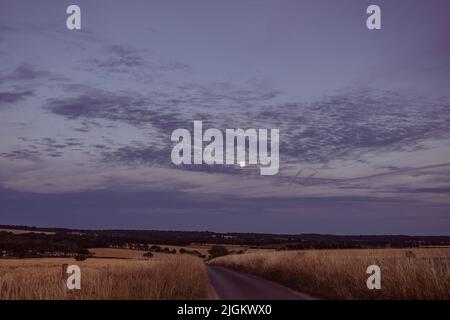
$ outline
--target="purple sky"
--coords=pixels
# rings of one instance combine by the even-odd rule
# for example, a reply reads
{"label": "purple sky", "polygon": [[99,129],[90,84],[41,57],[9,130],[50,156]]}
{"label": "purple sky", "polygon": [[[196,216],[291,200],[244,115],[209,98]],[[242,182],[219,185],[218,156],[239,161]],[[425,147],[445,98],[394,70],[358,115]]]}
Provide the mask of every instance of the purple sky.
{"label": "purple sky", "polygon": [[[413,1],[400,0],[292,1],[259,0],[221,1],[35,1],[1,0],[0,10],[0,223],[83,228],[131,228],[296,233],[380,234],[390,233],[450,235],[450,4],[449,0]],[[280,173],[275,176],[260,176],[258,171],[247,168],[215,166],[177,167],[170,163],[170,133],[177,128],[191,128],[193,119],[203,121],[206,128],[280,128]],[[376,3],[382,8],[382,30],[370,31],[365,27],[366,7]],[[66,6],[79,4],[82,11],[82,31],[66,30]]]}

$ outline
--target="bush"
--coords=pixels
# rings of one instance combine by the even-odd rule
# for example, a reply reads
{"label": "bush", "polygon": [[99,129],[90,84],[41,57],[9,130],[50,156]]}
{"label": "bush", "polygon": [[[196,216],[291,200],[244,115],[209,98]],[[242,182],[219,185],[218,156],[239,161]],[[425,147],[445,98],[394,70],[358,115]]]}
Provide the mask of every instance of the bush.
{"label": "bush", "polygon": [[163,249],[159,246],[157,245],[153,245],[150,247],[150,251],[157,252],[161,252],[162,250]]}
{"label": "bush", "polygon": [[88,257],[87,255],[83,255],[79,254],[81,255],[77,255],[74,257],[76,261],[85,261]]}
{"label": "bush", "polygon": [[229,250],[226,247],[218,245],[213,245],[208,251],[209,254],[211,259],[218,257],[227,255],[229,254]]}
{"label": "bush", "polygon": [[179,251],[180,254],[188,254],[194,256],[196,256],[203,259],[205,258],[205,255],[201,254],[198,250],[188,250],[184,248],[181,248]]}
{"label": "bush", "polygon": [[169,249],[171,248],[165,247],[159,252],[164,253],[171,254],[175,254],[177,253],[176,249],[171,249],[173,250]]}

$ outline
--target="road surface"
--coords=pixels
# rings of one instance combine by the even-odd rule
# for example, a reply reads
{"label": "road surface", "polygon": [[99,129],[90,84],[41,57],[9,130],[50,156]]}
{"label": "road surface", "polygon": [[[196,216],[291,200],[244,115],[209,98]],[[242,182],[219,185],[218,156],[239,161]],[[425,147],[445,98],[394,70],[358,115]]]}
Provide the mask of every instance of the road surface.
{"label": "road surface", "polygon": [[211,285],[217,295],[217,298],[225,300],[309,300],[314,298],[307,295],[296,292],[290,289],[272,282],[244,273],[218,266],[207,266],[207,271]]}

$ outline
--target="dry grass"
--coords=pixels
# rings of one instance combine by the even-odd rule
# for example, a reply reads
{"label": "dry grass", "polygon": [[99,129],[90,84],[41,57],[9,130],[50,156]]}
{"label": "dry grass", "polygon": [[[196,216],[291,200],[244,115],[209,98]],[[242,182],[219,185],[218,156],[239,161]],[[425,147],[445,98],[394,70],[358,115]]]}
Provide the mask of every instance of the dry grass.
{"label": "dry grass", "polygon": [[106,258],[111,258],[134,259],[140,259],[144,260],[144,253],[146,253],[146,251],[134,250],[128,249],[106,248],[90,248],[89,250],[95,257]]}
{"label": "dry grass", "polygon": [[[255,248],[250,248],[249,246],[241,245],[222,244],[219,246],[222,246],[226,248],[230,251],[245,251],[246,253],[261,252],[271,252],[275,251],[275,249]],[[205,255],[208,255],[208,250],[215,244],[192,244],[183,248],[187,249],[192,250],[196,250]],[[173,247],[176,248],[182,248],[182,247]]]}
{"label": "dry grass", "polygon": [[12,229],[8,229],[0,228],[0,232],[7,232],[12,233],[17,235],[30,233],[41,234],[45,234],[49,235],[51,234],[55,234],[55,232],[36,231],[34,230],[26,230]]}
{"label": "dry grass", "polygon": [[[0,260],[0,300],[9,299],[45,300],[52,299],[198,299],[206,298],[208,282],[203,262],[197,258],[189,256],[167,256],[163,259],[151,259],[146,261],[134,260],[100,259],[89,259],[82,262],[78,262],[72,259],[22,259]],[[62,263],[75,264],[81,268],[81,290],[68,291],[61,277]]]}
{"label": "dry grass", "polygon": [[[127,259],[148,260],[144,256],[144,254],[149,251],[139,250],[128,249],[110,248],[89,248],[89,250],[95,257],[102,258],[110,258]],[[170,254],[157,252],[152,252],[153,257],[150,259],[155,260],[163,260]],[[189,245],[185,247],[167,246],[163,246],[164,248],[167,247],[172,250],[172,249],[176,249],[178,253],[180,248],[190,249]]]}
{"label": "dry grass", "polygon": [[[112,257],[116,258],[133,259],[144,259],[143,254],[148,251],[127,249],[111,248],[90,248],[89,251],[94,254],[95,257],[109,258]],[[171,250],[175,249],[179,255],[180,249],[195,250],[204,255],[208,257],[208,251],[212,245],[208,244],[193,244],[185,246],[163,245],[158,245],[164,248],[168,248]],[[260,252],[274,252],[274,249],[261,249],[249,248],[248,246],[232,245],[221,245],[225,247],[230,251],[234,251],[236,252],[241,250],[247,253]],[[164,253],[152,252],[155,258],[163,258],[168,255]]]}
{"label": "dry grass", "polygon": [[[282,284],[298,291],[310,294],[317,297],[332,299],[450,299],[450,248],[445,248],[428,249],[416,249],[346,250],[306,251],[259,253],[253,253],[228,256],[215,259],[210,263],[229,267],[247,272]],[[382,290],[367,290],[366,281],[369,276],[366,272],[367,267],[373,264],[380,266]],[[415,254],[405,254],[408,250]]]}

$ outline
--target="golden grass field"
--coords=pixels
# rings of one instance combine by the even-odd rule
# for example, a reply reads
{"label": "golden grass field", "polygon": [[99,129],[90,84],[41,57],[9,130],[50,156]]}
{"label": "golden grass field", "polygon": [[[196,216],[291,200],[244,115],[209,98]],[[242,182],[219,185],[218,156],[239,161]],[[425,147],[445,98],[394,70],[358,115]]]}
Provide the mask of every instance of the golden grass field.
{"label": "golden grass field", "polygon": [[[208,281],[203,261],[195,257],[183,255],[165,255],[164,257],[145,260],[135,259],[101,259],[91,258],[85,261],[78,261],[68,258],[18,259],[0,259],[0,300],[11,299],[43,300],[56,299],[129,299],[203,299],[207,297]],[[65,263],[78,265],[81,269],[81,290],[68,290],[62,279],[62,267]]]}
{"label": "golden grass field", "polygon": [[6,229],[0,228],[0,232],[8,232],[19,235],[21,234],[32,233],[41,234],[45,234],[49,235],[52,234],[56,234],[53,232],[38,231],[32,230],[28,230],[10,229]]}
{"label": "golden grass field", "polygon": [[[125,258],[142,259],[145,251],[125,249],[111,248],[91,248],[88,250],[97,257],[108,257]],[[170,249],[170,250],[175,249],[179,253],[180,249],[184,248],[190,250],[195,250],[204,255],[208,257],[208,251],[212,245],[208,244],[193,244],[186,246],[162,245],[160,246],[164,248],[166,247]],[[241,250],[246,253],[261,252],[274,252],[274,249],[258,249],[250,248],[246,246],[234,245],[222,245],[230,251],[234,251],[236,252]],[[156,257],[163,257],[167,255],[166,253],[151,252]]]}
{"label": "golden grass field", "polygon": [[[146,251],[134,250],[128,249],[106,248],[90,248],[89,251],[96,257],[104,258],[108,258],[115,257],[113,258],[132,259],[145,260],[147,259],[143,256]],[[162,255],[157,255],[163,257],[168,255],[166,255],[160,254]]]}
{"label": "golden grass field", "polygon": [[[243,271],[287,286],[295,290],[321,298],[330,299],[450,299],[450,248],[425,248],[423,249],[323,250],[251,253],[221,257],[211,260],[212,264],[224,266]],[[381,290],[368,290],[365,282],[369,276],[366,272],[367,266],[377,264],[381,270]]]}
{"label": "golden grass field", "polygon": [[[450,299],[450,248],[424,248],[420,249],[379,249],[284,251],[249,249],[244,254],[227,256],[214,259],[209,263],[230,267],[265,278],[319,298],[332,299]],[[150,259],[143,257],[144,251],[109,248],[94,248],[90,250],[94,257],[81,262],[71,258],[11,259],[0,259],[0,300],[9,299],[138,299],[207,299],[209,285],[204,264],[201,259],[188,255],[156,253]],[[77,264],[82,270],[82,290],[68,291],[62,280],[62,264]],[[371,263],[379,265],[382,273],[381,290],[368,290],[366,286],[367,275],[366,270]],[[209,245],[191,245],[183,248],[197,250],[205,254],[209,248]],[[178,251],[181,247],[168,246]]]}

